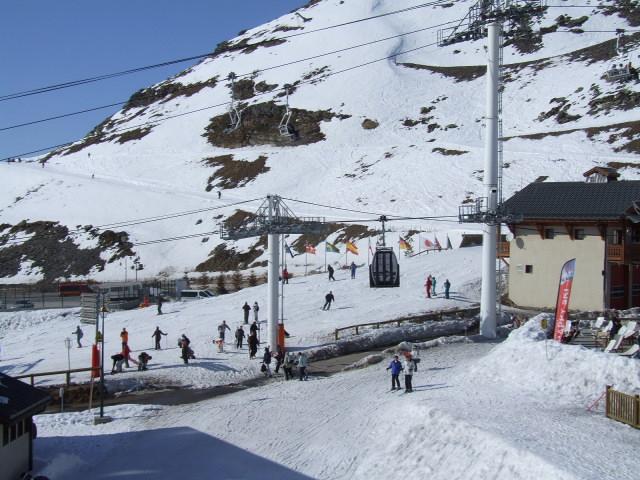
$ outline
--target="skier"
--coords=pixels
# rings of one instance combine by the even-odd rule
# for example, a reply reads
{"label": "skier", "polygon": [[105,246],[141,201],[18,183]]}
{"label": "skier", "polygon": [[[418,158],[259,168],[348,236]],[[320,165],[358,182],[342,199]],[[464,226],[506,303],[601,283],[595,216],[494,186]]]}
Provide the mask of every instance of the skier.
{"label": "skier", "polygon": [[432,284],[431,275],[429,275],[426,280],[425,285],[426,293],[428,298],[431,298],[431,292]]}
{"label": "skier", "polygon": [[336,300],[335,299],[333,295],[331,290],[325,297],[325,303],[322,309],[323,310],[330,310],[331,303]]}
{"label": "skier", "polygon": [[221,191],[217,191],[218,200],[219,199],[221,198]]}
{"label": "skier", "polygon": [[249,358],[252,359],[256,356],[259,343],[256,332],[251,332],[247,340],[248,347],[249,351]]}
{"label": "skier", "polygon": [[245,333],[242,326],[240,325],[237,329],[235,333],[236,343],[236,347],[237,349],[241,349],[243,344],[243,340],[245,337]]}
{"label": "skier", "polygon": [[450,286],[452,286],[447,278],[444,283],[445,295],[445,299],[449,299]]}
{"label": "skier", "polygon": [[295,364],[295,359],[292,353],[288,353],[290,354],[286,354],[285,359],[283,365],[283,369],[285,373],[285,380],[288,380],[293,379],[293,368]]}
{"label": "skier", "polygon": [[152,338],[156,339],[155,340],[155,350],[161,350],[161,346],[160,344],[162,335],[166,336],[167,334],[165,333],[160,330],[159,326],[157,326],[156,329],[152,335]]}
{"label": "skier", "polygon": [[274,372],[277,375],[282,364],[285,357],[285,353],[283,349],[280,345],[277,345],[276,355],[275,353],[274,357],[276,360],[276,364]]}
{"label": "skier", "polygon": [[264,348],[263,360],[263,364],[265,368],[263,370],[266,376],[270,377],[274,376],[272,375],[270,366],[272,355],[270,351],[268,346]]}
{"label": "skier", "polygon": [[184,363],[187,364],[189,359],[195,359],[195,355],[193,351],[190,347],[190,339],[183,333],[181,337],[178,341],[178,345],[181,349],[181,358],[183,358]]}
{"label": "skier", "polygon": [[123,351],[128,344],[128,340],[129,336],[127,331],[126,328],[123,328],[120,334],[122,345]]}
{"label": "skier", "polygon": [[432,294],[433,296],[437,296],[436,291],[436,277],[434,276],[432,276]]}
{"label": "skier", "polygon": [[124,361],[124,356],[120,353],[116,354],[111,356],[112,361],[113,359],[113,364],[111,374],[120,373],[122,373],[122,365]]}
{"label": "skier", "polygon": [[412,356],[410,352],[405,352],[405,359],[404,366],[403,368],[405,372],[405,393],[409,393],[413,391],[412,388],[412,377],[414,372],[416,371],[417,367],[416,363]]}
{"label": "skier", "polygon": [[356,275],[356,271],[357,267],[355,263],[355,262],[352,261],[351,266],[350,264],[351,279],[355,279]]}
{"label": "skier", "polygon": [[331,281],[335,281],[334,274],[334,270],[332,266],[330,265],[327,266],[328,275],[328,279]]}
{"label": "skier", "polygon": [[162,315],[162,308],[163,300],[161,295],[158,295],[157,302],[157,313],[158,315]]}
{"label": "skier", "polygon": [[299,372],[299,379],[300,381],[309,379],[306,372],[306,369],[308,365],[308,360],[306,355],[302,352],[298,352],[297,363],[298,368]]}
{"label": "skier", "polygon": [[219,339],[224,343],[226,330],[231,330],[229,326],[227,325],[225,320],[223,320],[223,321],[217,328],[219,335]]}
{"label": "skier", "polygon": [[395,355],[393,360],[390,363],[386,370],[391,370],[392,386],[391,390],[396,390],[396,384],[398,390],[402,390],[401,389],[399,378],[400,373],[403,369],[402,364],[399,359],[398,355]]}
{"label": "skier", "polygon": [[288,270],[286,267],[283,269],[282,276],[282,280],[283,284],[288,284],[289,274]]}
{"label": "skier", "polygon": [[79,325],[77,325],[77,327],[75,331],[71,333],[74,335],[76,335],[77,345],[78,348],[82,348],[81,339],[82,339],[84,334]]}
{"label": "skier", "polygon": [[122,355],[124,356],[124,361],[126,368],[130,368],[130,367],[129,363],[131,350],[128,345],[129,344],[123,343]]}
{"label": "skier", "polygon": [[146,352],[142,352],[142,353],[138,355],[138,359],[139,363],[138,366],[138,371],[143,371],[147,370],[147,367],[148,361],[152,359],[152,357],[148,354]]}
{"label": "skier", "polygon": [[249,318],[249,314],[251,310],[251,305],[250,307],[246,301],[242,308],[244,312],[244,324],[248,324]]}
{"label": "skier", "polygon": [[254,316],[254,321],[257,322],[258,322],[258,315],[259,309],[258,302],[256,301],[253,306]]}
{"label": "skier", "polygon": [[250,334],[254,334],[257,336],[259,330],[259,326],[256,319],[250,326]]}

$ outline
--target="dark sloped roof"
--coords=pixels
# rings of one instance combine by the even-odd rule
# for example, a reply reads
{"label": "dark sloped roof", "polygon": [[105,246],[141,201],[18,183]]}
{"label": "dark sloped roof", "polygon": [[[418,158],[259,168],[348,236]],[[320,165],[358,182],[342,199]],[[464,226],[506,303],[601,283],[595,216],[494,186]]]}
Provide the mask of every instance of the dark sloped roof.
{"label": "dark sloped roof", "polygon": [[10,423],[21,419],[22,418],[42,412],[46,407],[50,400],[50,396],[47,392],[31,386],[4,374],[0,373],[0,423]]}
{"label": "dark sloped roof", "polygon": [[640,181],[614,181],[609,183],[563,182],[533,183],[516,193],[504,203],[505,210],[509,213],[522,215],[524,220],[529,219],[582,219],[595,220],[616,219],[621,217],[634,201],[640,200]]}

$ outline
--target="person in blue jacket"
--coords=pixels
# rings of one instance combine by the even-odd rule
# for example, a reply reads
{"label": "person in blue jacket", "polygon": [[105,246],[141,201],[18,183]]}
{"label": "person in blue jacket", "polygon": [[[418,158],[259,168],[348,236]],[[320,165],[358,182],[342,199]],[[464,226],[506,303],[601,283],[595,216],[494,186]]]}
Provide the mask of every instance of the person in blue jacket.
{"label": "person in blue jacket", "polygon": [[391,370],[392,380],[392,386],[391,390],[396,390],[396,384],[399,391],[401,388],[399,378],[400,373],[403,369],[402,363],[400,361],[398,355],[395,355],[393,360],[392,360],[386,370]]}

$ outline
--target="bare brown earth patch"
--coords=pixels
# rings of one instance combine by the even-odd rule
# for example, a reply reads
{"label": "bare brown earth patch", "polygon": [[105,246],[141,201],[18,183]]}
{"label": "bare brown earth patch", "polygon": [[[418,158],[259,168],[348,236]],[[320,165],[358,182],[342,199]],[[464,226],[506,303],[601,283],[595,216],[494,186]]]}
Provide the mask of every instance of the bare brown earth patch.
{"label": "bare brown earth patch", "polygon": [[210,191],[214,188],[227,189],[241,187],[254,180],[259,175],[267,172],[271,169],[266,165],[267,156],[260,156],[254,161],[234,160],[232,154],[209,158],[202,161],[207,165],[213,167],[218,167],[217,171],[209,177],[207,184],[206,191]]}
{"label": "bare brown earth patch", "polygon": [[432,152],[439,153],[446,156],[456,156],[463,155],[470,152],[464,151],[452,149],[445,149],[440,147],[432,148]]}

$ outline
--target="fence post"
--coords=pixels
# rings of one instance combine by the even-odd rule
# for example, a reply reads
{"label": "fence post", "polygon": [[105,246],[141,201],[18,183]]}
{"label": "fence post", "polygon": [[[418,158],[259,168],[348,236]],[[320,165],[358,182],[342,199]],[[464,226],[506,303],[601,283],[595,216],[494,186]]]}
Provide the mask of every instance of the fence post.
{"label": "fence post", "polygon": [[358,335],[358,326],[356,326],[355,329],[355,334]]}
{"label": "fence post", "polygon": [[635,427],[640,428],[640,395],[636,395],[635,398],[635,415],[634,417]]}
{"label": "fence post", "polygon": [[68,389],[70,385],[70,380],[71,372],[68,370],[66,373],[66,385]]}
{"label": "fence post", "polygon": [[605,405],[605,414],[608,418],[609,417],[610,409],[610,389],[612,388],[611,384],[606,386]]}
{"label": "fence post", "polygon": [[335,339],[337,342],[338,338],[338,329],[335,329]]}
{"label": "fence post", "polygon": [[34,375],[32,375],[31,374],[30,379],[31,386],[34,386]]}

